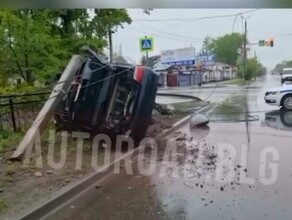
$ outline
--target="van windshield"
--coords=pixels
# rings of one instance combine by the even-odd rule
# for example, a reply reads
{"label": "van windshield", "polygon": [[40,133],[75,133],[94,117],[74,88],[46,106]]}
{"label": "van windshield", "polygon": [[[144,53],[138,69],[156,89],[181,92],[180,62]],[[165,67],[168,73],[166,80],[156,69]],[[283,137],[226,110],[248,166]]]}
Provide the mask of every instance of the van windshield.
{"label": "van windshield", "polygon": [[283,70],[283,75],[292,74],[292,69],[290,70]]}

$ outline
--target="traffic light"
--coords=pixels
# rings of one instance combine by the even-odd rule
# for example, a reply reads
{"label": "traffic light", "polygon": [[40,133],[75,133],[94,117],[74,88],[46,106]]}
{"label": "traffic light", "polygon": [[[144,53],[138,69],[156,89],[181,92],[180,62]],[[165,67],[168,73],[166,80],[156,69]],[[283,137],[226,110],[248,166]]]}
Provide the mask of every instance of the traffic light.
{"label": "traffic light", "polygon": [[274,45],[274,38],[270,38],[270,47],[273,47]]}
{"label": "traffic light", "polygon": [[260,40],[258,44],[260,45],[258,46],[265,46],[265,40]]}
{"label": "traffic light", "polygon": [[266,40],[265,42],[265,46],[270,46],[270,40]]}

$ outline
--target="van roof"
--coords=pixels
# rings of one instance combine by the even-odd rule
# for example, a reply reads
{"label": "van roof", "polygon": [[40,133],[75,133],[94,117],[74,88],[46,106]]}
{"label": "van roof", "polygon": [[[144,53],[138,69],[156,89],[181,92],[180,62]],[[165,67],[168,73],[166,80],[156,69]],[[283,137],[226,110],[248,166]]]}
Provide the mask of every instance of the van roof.
{"label": "van roof", "polygon": [[292,68],[283,68],[283,71],[287,70],[289,70],[287,71],[292,70]]}

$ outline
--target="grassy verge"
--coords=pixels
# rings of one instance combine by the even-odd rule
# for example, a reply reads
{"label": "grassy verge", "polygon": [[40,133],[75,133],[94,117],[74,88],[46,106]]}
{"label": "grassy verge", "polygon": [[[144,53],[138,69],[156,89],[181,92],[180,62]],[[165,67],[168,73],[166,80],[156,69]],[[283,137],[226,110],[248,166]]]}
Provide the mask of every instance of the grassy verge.
{"label": "grassy verge", "polygon": [[226,85],[247,85],[247,82],[242,80],[243,79],[234,79],[236,80],[231,80],[224,83]]}
{"label": "grassy verge", "polygon": [[4,151],[8,148],[9,148],[14,145],[18,144],[22,137],[23,137],[24,133],[25,132],[13,132],[3,131],[1,132],[0,133],[0,153]]}
{"label": "grassy verge", "polygon": [[207,103],[203,101],[187,101],[189,102],[175,103],[170,105],[174,107],[175,113],[179,114],[188,113],[195,109],[196,108],[201,106]]}

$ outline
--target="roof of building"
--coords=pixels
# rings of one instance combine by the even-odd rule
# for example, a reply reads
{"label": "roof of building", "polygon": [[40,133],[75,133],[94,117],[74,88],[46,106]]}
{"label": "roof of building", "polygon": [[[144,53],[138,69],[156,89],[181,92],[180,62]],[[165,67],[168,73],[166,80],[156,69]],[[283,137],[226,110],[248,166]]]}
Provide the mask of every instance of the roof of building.
{"label": "roof of building", "polygon": [[154,67],[154,71],[166,71],[172,68],[173,66],[174,65],[162,64],[158,64],[158,65]]}

